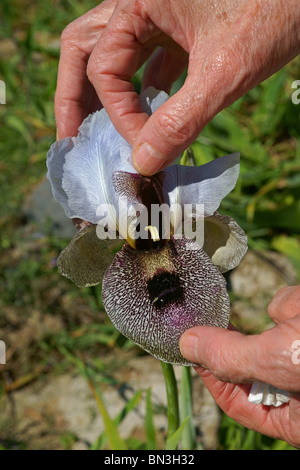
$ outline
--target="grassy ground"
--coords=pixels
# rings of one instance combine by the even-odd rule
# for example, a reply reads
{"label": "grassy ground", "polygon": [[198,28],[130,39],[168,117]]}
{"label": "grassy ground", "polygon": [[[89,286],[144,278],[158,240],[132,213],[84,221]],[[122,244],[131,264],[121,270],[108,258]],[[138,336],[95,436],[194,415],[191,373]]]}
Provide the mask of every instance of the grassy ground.
{"label": "grassy ground", "polygon": [[[55,123],[53,106],[59,51],[59,37],[65,25],[98,3],[91,0],[53,0],[46,2],[42,0],[0,0],[0,79],[6,83],[6,105],[0,105],[0,257],[1,261],[0,282],[0,330],[5,332],[15,345],[8,350],[8,363],[0,374],[0,391],[3,396],[10,391],[30,383],[43,374],[73,368],[77,360],[88,362],[93,375],[98,381],[110,382],[106,360],[96,359],[112,348],[130,348],[131,344],[115,331],[105,317],[98,289],[78,289],[66,280],[58,277],[54,261],[66,242],[54,237],[46,226],[42,234],[24,220],[23,209],[25,199],[45,176],[45,156],[50,145],[55,139]],[[273,249],[285,254],[293,263],[300,276],[300,107],[291,103],[292,82],[300,77],[300,57],[216,117],[207,127],[193,146],[197,163],[202,164],[218,156],[237,151],[242,152],[241,176],[237,187],[223,203],[222,210],[236,219],[248,234],[250,247],[257,249]],[[225,417],[220,432],[220,448],[287,448],[284,443],[266,439],[237,425]],[[0,428],[0,436],[5,447],[22,444],[9,441],[7,432]],[[47,329],[36,333],[41,317],[47,320]],[[76,349],[76,357],[69,354]]]}

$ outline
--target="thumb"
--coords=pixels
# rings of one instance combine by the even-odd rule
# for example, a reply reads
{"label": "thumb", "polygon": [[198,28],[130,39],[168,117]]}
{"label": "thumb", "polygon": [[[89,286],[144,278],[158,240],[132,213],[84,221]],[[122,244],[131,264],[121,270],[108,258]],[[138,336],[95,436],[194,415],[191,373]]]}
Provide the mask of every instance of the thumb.
{"label": "thumb", "polygon": [[292,392],[299,392],[300,376],[300,371],[293,359],[295,355],[293,345],[299,336],[300,315],[260,334],[247,336],[239,332],[212,327],[196,327],[186,331],[182,336],[180,342],[180,347],[182,355],[192,362],[199,364],[208,369],[217,378],[225,382],[242,383],[257,381],[268,383],[282,389]]}
{"label": "thumb", "polygon": [[242,383],[257,380],[257,371],[253,364],[257,363],[257,356],[259,356],[258,345],[253,350],[253,342],[258,340],[258,336],[245,336],[241,332],[212,327],[195,327],[186,331],[182,336],[180,340],[180,349],[183,356],[192,362],[200,365],[206,369],[209,369],[212,374],[219,379],[228,382]]}
{"label": "thumb", "polygon": [[196,85],[192,77],[188,77],[184,85],[176,94],[171,97],[161,106],[156,111],[146,122],[134,142],[132,155],[133,159],[133,163],[137,171],[145,175],[151,175],[156,173],[166,167],[180,155],[196,138],[205,125],[209,122],[218,110],[214,105],[208,109],[206,103],[212,92],[206,90],[206,94],[202,93],[198,84]]}
{"label": "thumb", "polygon": [[151,117],[145,122],[133,145],[133,163],[137,171],[145,175],[151,175],[161,170],[177,158],[196,138],[209,121],[221,110],[231,104],[247,90],[247,85],[241,79],[242,72],[237,73],[238,63],[234,60],[221,60],[222,57],[228,55],[225,49],[217,54],[212,53],[204,59],[199,58],[199,51],[190,54],[189,61],[188,75],[182,88],[155,111]]}

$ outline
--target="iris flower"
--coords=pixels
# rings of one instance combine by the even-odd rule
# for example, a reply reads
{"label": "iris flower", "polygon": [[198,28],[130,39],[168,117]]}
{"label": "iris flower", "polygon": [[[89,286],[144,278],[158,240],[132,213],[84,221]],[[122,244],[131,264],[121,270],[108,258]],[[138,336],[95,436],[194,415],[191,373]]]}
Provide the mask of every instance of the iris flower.
{"label": "iris flower", "polygon": [[[239,172],[239,154],[234,154],[218,158],[198,168],[173,164],[152,177],[145,177],[137,173],[131,162],[132,148],[116,131],[106,112],[102,109],[87,117],[80,127],[78,136],[61,140],[51,146],[47,156],[48,176],[54,196],[79,230],[57,260],[59,272],[73,281],[79,286],[90,286],[102,283],[102,296],[105,309],[112,322],[120,332],[152,355],[163,361],[175,364],[186,365],[191,364],[180,354],[179,339],[184,331],[194,326],[207,325],[228,328],[230,304],[225,279],[222,273],[237,266],[247,250],[247,236],[233,219],[217,212],[222,200],[235,186]],[[164,93],[149,87],[140,97],[144,111],[150,115],[169,97]],[[153,206],[176,207],[168,220],[163,210],[154,225],[148,215]],[[204,225],[204,239],[192,238],[193,232],[182,228],[182,222],[191,221],[190,229],[200,222]],[[117,242],[109,238],[118,238],[124,244],[116,254],[113,245]],[[200,213],[194,208],[196,203],[205,209]],[[127,224],[119,222],[126,213]]]}

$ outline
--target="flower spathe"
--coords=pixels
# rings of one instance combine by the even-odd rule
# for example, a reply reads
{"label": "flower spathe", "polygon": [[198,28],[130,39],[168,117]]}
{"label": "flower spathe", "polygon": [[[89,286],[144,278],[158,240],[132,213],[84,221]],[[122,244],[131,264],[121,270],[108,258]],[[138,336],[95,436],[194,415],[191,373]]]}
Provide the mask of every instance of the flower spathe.
{"label": "flower spathe", "polygon": [[[72,280],[79,286],[95,285],[102,281],[102,296],[105,309],[112,322],[120,332],[154,356],[166,362],[184,365],[190,364],[182,356],[179,349],[179,338],[185,330],[196,325],[228,326],[230,305],[225,280],[221,273],[237,266],[247,250],[247,238],[243,231],[232,218],[217,213],[221,201],[235,186],[239,172],[239,154],[234,154],[220,158],[200,167],[172,165],[152,177],[144,177],[136,172],[131,163],[131,147],[115,130],[106,112],[102,109],[86,118],[81,126],[77,138],[67,138],[52,145],[47,156],[48,176],[54,196],[62,205],[66,214],[80,229],[58,260],[58,271]],[[189,204],[204,204],[204,243],[200,245],[185,233],[179,238],[175,236],[176,214],[173,220],[170,234],[167,239],[163,238],[160,226],[145,226],[149,233],[146,239],[135,239],[134,232],[123,229],[119,222],[120,214],[119,203],[121,197],[129,206],[134,202],[142,205],[148,209],[154,204],[176,205],[182,208]],[[150,116],[169,96],[150,87],[141,96],[142,107]],[[97,235],[97,227],[116,226],[119,238],[125,242],[121,250],[115,254],[110,240],[102,240]],[[107,204],[108,209],[105,218],[99,218],[99,206]],[[197,214],[192,211],[185,215],[196,223]],[[135,214],[131,216],[131,224],[137,219]]]}

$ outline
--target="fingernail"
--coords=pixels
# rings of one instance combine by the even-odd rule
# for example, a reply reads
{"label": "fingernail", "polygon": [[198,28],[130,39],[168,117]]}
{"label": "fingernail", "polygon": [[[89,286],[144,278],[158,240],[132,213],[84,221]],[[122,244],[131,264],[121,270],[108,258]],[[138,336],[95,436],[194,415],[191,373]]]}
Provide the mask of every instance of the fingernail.
{"label": "fingernail", "polygon": [[180,349],[183,356],[187,359],[192,362],[199,363],[198,354],[197,355],[198,344],[198,340],[199,340],[198,336],[196,336],[189,334],[183,334],[183,335],[180,340]]}
{"label": "fingernail", "polygon": [[133,155],[133,162],[135,167],[139,172],[143,174],[147,174],[151,175],[157,173],[162,167],[165,163],[166,160],[164,156],[149,144],[147,143],[142,143],[137,149]]}

